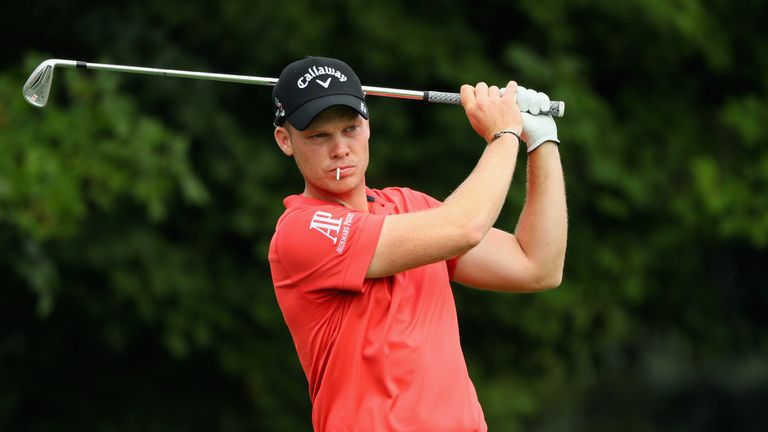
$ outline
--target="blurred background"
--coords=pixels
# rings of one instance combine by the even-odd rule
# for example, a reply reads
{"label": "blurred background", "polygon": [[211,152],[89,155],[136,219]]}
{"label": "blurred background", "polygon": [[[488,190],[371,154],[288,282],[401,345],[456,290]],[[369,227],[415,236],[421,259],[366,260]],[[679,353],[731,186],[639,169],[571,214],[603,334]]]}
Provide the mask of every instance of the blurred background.
{"label": "blurred background", "polygon": [[[38,110],[22,100],[21,87],[36,65],[49,58],[276,77],[286,63],[310,54],[341,58],[352,66],[366,85],[456,92],[462,83],[517,81],[567,103],[566,117],[557,120],[568,189],[570,227],[565,279],[560,289],[532,295],[507,295],[455,287],[464,353],[491,431],[768,431],[768,130],[768,36],[763,19],[768,9],[766,1],[628,0],[412,1],[156,1],[109,2],[41,0],[0,5],[0,371],[0,431],[298,431],[311,429],[307,384],[273,294],[266,250],[285,195],[301,192],[303,184],[292,161],[280,154],[272,139],[270,87],[87,71],[57,70],[48,106]],[[443,199],[467,176],[483,149],[460,107],[369,97],[372,125],[370,187],[409,186]],[[525,193],[525,156],[521,153],[517,174],[498,227],[513,230]]]}

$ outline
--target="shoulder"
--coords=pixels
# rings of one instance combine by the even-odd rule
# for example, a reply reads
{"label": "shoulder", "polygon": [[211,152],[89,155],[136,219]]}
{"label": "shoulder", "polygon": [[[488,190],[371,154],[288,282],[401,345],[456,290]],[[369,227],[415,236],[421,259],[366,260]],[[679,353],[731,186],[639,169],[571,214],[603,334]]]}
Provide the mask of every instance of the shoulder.
{"label": "shoulder", "polygon": [[394,204],[399,208],[409,211],[432,208],[442,205],[440,201],[424,193],[407,187],[389,187],[381,190],[372,190],[375,198]]}
{"label": "shoulder", "polygon": [[326,288],[362,290],[366,271],[376,247],[383,223],[384,216],[361,212],[337,205],[310,205],[290,207],[280,219],[270,243],[269,256],[275,284],[282,284],[287,281],[293,284],[299,284],[313,290]]}

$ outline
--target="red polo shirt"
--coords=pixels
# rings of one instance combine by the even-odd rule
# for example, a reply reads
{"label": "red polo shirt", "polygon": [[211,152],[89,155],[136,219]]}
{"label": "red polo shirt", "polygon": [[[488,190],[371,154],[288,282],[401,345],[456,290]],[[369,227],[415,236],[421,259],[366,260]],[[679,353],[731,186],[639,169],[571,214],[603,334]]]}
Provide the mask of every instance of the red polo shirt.
{"label": "red polo shirt", "polygon": [[418,211],[440,206],[440,202],[424,194],[403,188],[390,188],[382,190],[367,189],[369,213],[356,211],[337,204],[296,195],[285,198],[286,211],[279,220],[270,245],[269,258],[277,300],[294,341],[300,361],[309,383],[309,392],[313,407],[313,424],[316,431],[483,431],[487,429],[474,387],[469,377],[460,344],[456,311],[449,280],[455,261],[444,261],[420,267],[385,278],[366,279],[365,275],[378,241],[384,219],[388,215]]}

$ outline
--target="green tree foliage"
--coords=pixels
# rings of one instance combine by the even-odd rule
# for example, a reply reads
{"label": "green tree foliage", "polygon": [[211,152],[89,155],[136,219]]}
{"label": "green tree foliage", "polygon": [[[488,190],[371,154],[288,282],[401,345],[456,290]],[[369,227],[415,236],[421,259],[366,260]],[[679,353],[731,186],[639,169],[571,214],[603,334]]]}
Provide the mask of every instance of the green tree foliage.
{"label": "green tree foliage", "polygon": [[[0,61],[0,430],[221,430],[308,430],[310,411],[306,382],[272,292],[266,250],[285,195],[302,190],[293,162],[279,154],[272,140],[270,88],[88,71],[57,70],[49,106],[39,111],[23,102],[20,86],[38,63],[48,57],[277,77],[284,64],[308,54],[334,56],[351,63],[366,85],[451,91],[467,81],[503,84],[510,78],[567,102],[566,118],[557,119],[568,188],[570,227],[566,275],[561,289],[533,295],[506,295],[456,288],[464,352],[491,430],[764,430],[768,424],[762,405],[768,402],[768,272],[768,131],[768,33],[761,22],[766,2],[710,0],[579,1],[365,2],[354,0],[270,2],[142,1],[110,4],[81,0],[64,3],[45,0],[31,5],[10,4],[0,7],[0,23],[6,35]],[[469,172],[481,150],[460,108],[370,97],[373,136],[368,181],[371,186],[406,185],[444,199]],[[518,174],[498,226],[513,231],[525,194],[525,155],[520,156]]]}

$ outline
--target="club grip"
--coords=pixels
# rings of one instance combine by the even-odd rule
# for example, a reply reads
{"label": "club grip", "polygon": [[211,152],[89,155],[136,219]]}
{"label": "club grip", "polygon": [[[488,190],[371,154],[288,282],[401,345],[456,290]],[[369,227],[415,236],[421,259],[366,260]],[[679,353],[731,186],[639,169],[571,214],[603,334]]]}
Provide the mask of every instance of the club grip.
{"label": "club grip", "polygon": [[447,104],[460,105],[461,101],[460,94],[456,93],[441,92],[433,91],[426,91],[426,101],[433,103],[440,103]]}
{"label": "club grip", "polygon": [[[426,91],[425,94],[425,100],[432,103],[439,103],[459,105],[461,103],[460,94],[456,93],[430,91]],[[565,109],[565,104],[561,101],[551,101],[549,110],[541,113],[551,115],[554,117],[563,117]]]}

